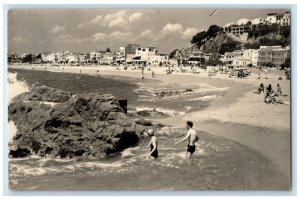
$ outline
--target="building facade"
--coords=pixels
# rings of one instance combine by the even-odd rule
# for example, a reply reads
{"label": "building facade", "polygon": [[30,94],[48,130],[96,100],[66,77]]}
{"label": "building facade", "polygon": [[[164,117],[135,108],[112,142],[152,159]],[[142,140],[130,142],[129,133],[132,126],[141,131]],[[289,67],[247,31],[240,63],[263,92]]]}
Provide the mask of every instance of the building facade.
{"label": "building facade", "polygon": [[283,48],[280,46],[261,46],[258,52],[258,66],[268,66],[272,65],[273,67],[280,68],[281,66],[281,64],[285,63],[285,62],[290,56],[290,49],[288,48]]}
{"label": "building facade", "polygon": [[156,47],[152,46],[142,46],[138,48],[137,47],[135,55],[132,60],[132,63],[135,64],[151,64],[151,62],[154,58],[155,54],[156,56],[157,51]]}

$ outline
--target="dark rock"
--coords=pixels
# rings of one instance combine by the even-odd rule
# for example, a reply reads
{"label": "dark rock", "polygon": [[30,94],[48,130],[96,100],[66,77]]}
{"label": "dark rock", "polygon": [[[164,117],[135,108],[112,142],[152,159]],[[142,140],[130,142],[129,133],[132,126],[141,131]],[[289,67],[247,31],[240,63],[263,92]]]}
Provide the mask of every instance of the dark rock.
{"label": "dark rock", "polygon": [[51,88],[44,86],[40,86],[42,87],[33,87],[31,92],[30,92],[25,96],[25,100],[38,101],[42,101],[60,103],[65,102],[69,100],[71,96],[71,93],[62,90]]}
{"label": "dark rock", "polygon": [[24,157],[31,155],[30,149],[29,151],[27,148],[22,149],[24,148],[19,148],[15,150],[10,150],[9,155],[15,158]]}
{"label": "dark rock", "polygon": [[152,124],[152,122],[144,119],[140,119],[136,120],[136,123],[144,126],[151,126]]}
{"label": "dark rock", "polygon": [[[17,134],[13,139],[12,146],[17,147],[17,150],[11,150],[10,155],[14,157],[30,156],[31,152],[43,157],[44,156],[67,158],[82,156],[101,157],[105,154],[113,153],[136,144],[140,139],[139,135],[142,130],[151,127],[152,123],[146,120],[139,120],[136,123],[126,115],[115,97],[111,95],[90,94],[81,96],[77,98],[71,97],[70,93],[63,91],[43,86],[35,88],[21,97],[17,98],[8,106],[9,120],[14,121],[18,130]],[[52,106],[40,103],[40,101],[49,101],[58,103]],[[26,97],[26,101],[22,100]]]}

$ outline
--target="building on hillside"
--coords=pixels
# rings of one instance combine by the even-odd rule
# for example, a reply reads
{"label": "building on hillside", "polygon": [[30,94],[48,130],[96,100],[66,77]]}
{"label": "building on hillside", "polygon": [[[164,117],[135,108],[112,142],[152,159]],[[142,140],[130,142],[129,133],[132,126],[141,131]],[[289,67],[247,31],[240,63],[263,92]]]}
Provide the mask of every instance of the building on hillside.
{"label": "building on hillside", "polygon": [[258,66],[269,66],[270,64],[275,67],[278,68],[282,67],[281,66],[281,64],[285,63],[285,62],[290,56],[290,50],[287,46],[287,48],[283,48],[280,46],[261,46],[258,52]]}
{"label": "building on hillside", "polygon": [[270,13],[268,14],[267,15],[266,22],[270,24],[280,24],[281,20],[283,16],[283,14],[274,13]]}
{"label": "building on hillside", "polygon": [[212,53],[209,53],[204,55],[205,61],[205,62],[209,61],[212,56]]}
{"label": "building on hillside", "polygon": [[283,14],[283,16],[280,22],[280,25],[283,26],[290,26],[290,19],[291,15],[290,17],[290,12],[285,12],[287,13]]}
{"label": "building on hillside", "polygon": [[265,23],[265,19],[261,18],[256,18],[252,20],[251,21],[251,25],[265,24],[263,23]]}
{"label": "building on hillside", "polygon": [[224,57],[220,60],[223,61],[226,66],[231,67],[246,67],[252,64],[253,66],[257,66],[257,54],[258,50],[252,49],[246,49],[242,50],[238,50],[231,52],[225,52]]}
{"label": "building on hillside", "polygon": [[195,51],[193,52],[192,52],[187,60],[187,63],[191,65],[205,65],[206,61],[205,60],[205,56],[203,52],[201,51]]}
{"label": "building on hillside", "polygon": [[230,33],[236,35],[241,35],[248,32],[250,28],[250,25],[246,24],[247,25],[233,25],[226,27],[225,28],[225,32]]}

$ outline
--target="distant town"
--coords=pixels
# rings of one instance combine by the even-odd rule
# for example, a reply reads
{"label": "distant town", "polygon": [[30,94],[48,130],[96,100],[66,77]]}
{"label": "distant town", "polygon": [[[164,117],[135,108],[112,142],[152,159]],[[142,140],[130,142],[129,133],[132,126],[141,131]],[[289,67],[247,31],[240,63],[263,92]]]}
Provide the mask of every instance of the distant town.
{"label": "distant town", "polygon": [[[290,63],[290,46],[289,42],[284,45],[264,45],[258,42],[256,45],[249,45],[245,44],[250,38],[257,37],[266,30],[279,29],[290,26],[290,12],[280,14],[276,13],[269,13],[265,19],[259,18],[251,20],[241,19],[234,23],[230,23],[225,26],[218,29],[218,33],[222,32],[234,41],[238,41],[235,46],[240,47],[229,49],[223,48],[222,52],[207,51],[200,46],[209,39],[205,38],[196,49],[197,42],[192,42],[195,45],[188,51],[178,49],[168,53],[160,52],[158,48],[150,45],[134,44],[127,44],[121,47],[116,52],[112,52],[108,47],[104,50],[97,50],[84,54],[79,52],[67,51],[52,53],[54,52],[45,52],[34,54],[25,54],[9,53],[8,58],[9,63],[47,64],[56,65],[84,66],[87,65],[139,65],[150,66],[179,65],[193,65],[197,66],[218,65],[222,65],[230,67],[257,67],[259,66],[274,67],[279,69],[289,67]],[[197,34],[192,40],[196,40]],[[211,62],[212,60],[216,61],[216,57],[218,62]],[[225,47],[226,42],[224,41]]]}

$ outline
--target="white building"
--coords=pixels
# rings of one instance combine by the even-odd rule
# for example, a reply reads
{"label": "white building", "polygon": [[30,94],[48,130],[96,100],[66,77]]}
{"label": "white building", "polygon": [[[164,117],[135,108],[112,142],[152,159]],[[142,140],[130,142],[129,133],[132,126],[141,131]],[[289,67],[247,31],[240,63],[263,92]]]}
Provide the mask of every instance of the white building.
{"label": "white building", "polygon": [[93,51],[89,53],[89,60],[92,62],[96,62],[100,63],[102,57],[105,53],[105,51]]}
{"label": "white building", "polygon": [[251,24],[254,25],[256,25],[260,24],[265,23],[265,19],[260,18],[256,18],[256,19],[251,20]]}
{"label": "white building", "polygon": [[271,63],[274,67],[279,68],[281,67],[281,64],[285,63],[285,62],[290,56],[290,49],[289,47],[285,48],[283,48],[280,46],[261,46],[259,50],[258,51],[258,66],[267,66]]}
{"label": "white building", "polygon": [[125,47],[121,47],[120,46],[119,51],[116,52],[116,62],[118,63],[122,63],[126,61],[126,58]]}
{"label": "white building", "polygon": [[100,61],[100,64],[109,65],[113,64],[116,60],[116,57],[114,53],[110,52],[106,52],[103,56]]}
{"label": "white building", "polygon": [[169,58],[168,54],[162,53],[157,53],[152,57],[151,64],[152,65],[157,66],[161,66],[168,63],[169,62]]}
{"label": "white building", "polygon": [[290,12],[286,12],[285,15],[284,13],[280,23],[282,27],[283,26],[289,26],[290,24],[290,19],[291,15],[290,17]]}
{"label": "white building", "polygon": [[225,52],[224,58],[222,58],[222,60],[225,64],[226,66],[239,67],[246,67],[250,65],[251,63],[253,66],[257,66],[258,60],[258,50],[254,49],[247,49],[243,50],[239,50],[231,52]]}
{"label": "white building", "polygon": [[157,51],[156,47],[152,46],[146,46],[144,47],[140,47],[136,49],[135,57],[133,57],[132,62],[134,64],[151,64],[151,62],[154,58],[154,57],[157,52]]}
{"label": "white building", "polygon": [[258,66],[258,49],[252,49],[252,53],[251,58],[252,64],[254,67]]}

